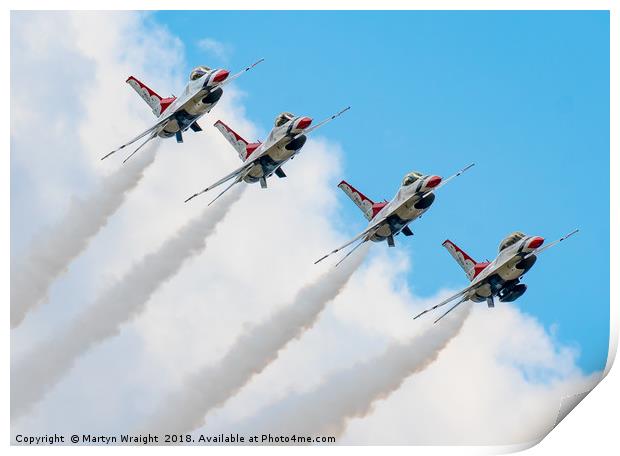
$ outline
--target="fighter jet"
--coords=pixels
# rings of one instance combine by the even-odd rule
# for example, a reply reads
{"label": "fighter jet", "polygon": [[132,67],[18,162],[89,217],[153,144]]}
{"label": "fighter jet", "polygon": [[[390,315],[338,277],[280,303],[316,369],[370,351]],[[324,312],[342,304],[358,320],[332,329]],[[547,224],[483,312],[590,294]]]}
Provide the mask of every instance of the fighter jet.
{"label": "fighter jet", "polygon": [[467,301],[481,302],[486,301],[489,308],[494,308],[494,297],[497,296],[501,302],[511,302],[517,299],[525,293],[527,286],[519,281],[530,270],[536,261],[539,254],[573,235],[579,231],[577,229],[553,242],[543,246],[544,238],[537,236],[528,236],[520,232],[515,232],[509,235],[500,242],[498,256],[491,262],[477,262],[450,240],[443,241],[443,245],[466,273],[471,282],[471,284],[456,294],[415,316],[416,319],[428,312],[445,305],[458,299],[458,302],[445,313],[435,320],[436,323],[459,305]]}
{"label": "fighter jet", "polygon": [[179,97],[172,96],[167,98],[163,98],[132,75],[126,81],[152,109],[153,113],[157,118],[157,122],[151,127],[118,148],[104,156],[102,160],[145,137],[145,141],[138,146],[123,162],[124,163],[147,143],[156,137],[166,138],[175,136],[178,143],[183,142],[183,133],[189,129],[195,132],[203,130],[196,121],[212,110],[223,94],[222,86],[231,82],[263,61],[265,59],[261,59],[229,78],[229,71],[222,69],[214,69],[204,66],[198,66],[191,71],[187,85]]}
{"label": "fighter jet", "polygon": [[277,116],[273,128],[264,142],[257,142],[249,143],[219,119],[214,125],[235,149],[243,162],[242,166],[236,169],[208,187],[186,199],[186,202],[228,181],[233,180],[220,194],[209,203],[210,205],[236,184],[242,181],[249,183],[259,182],[262,188],[267,188],[267,179],[275,173],[279,178],[287,177],[282,168],[287,161],[294,158],[301,150],[307,139],[306,135],[338,117],[351,108],[348,107],[311,127],[312,118],[304,116],[297,116],[286,111]]}
{"label": "fighter jet", "polygon": [[371,240],[375,242],[387,241],[388,247],[394,247],[394,236],[402,232],[406,236],[413,236],[412,232],[408,225],[427,211],[435,200],[434,192],[456,177],[462,174],[475,164],[471,164],[444,180],[438,175],[425,175],[416,171],[410,172],[404,177],[401,186],[393,199],[389,202],[374,202],[344,180],[340,182],[338,186],[361,210],[370,223],[366,229],[348,242],[325,255],[314,263],[316,264],[333,254],[360,240],[358,244],[347,253],[336,265],[337,266],[343,261],[355,250],[365,242]]}

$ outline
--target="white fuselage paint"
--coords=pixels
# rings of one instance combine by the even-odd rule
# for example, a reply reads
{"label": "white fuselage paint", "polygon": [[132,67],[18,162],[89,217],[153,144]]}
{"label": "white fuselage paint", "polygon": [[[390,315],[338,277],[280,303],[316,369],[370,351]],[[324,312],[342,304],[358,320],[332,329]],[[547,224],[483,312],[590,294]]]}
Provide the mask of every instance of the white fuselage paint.
{"label": "white fuselage paint", "polygon": [[496,275],[504,282],[506,282],[520,279],[527,271],[516,267],[521,262],[526,254],[531,253],[534,249],[528,248],[528,243],[535,237],[529,236],[502,250],[494,260],[473,279],[472,284],[480,283],[481,286],[473,288],[468,294],[469,300],[477,296],[485,298],[489,297],[494,293],[488,280],[491,276]]}
{"label": "white fuselage paint", "polygon": [[[411,222],[418,218],[430,208],[417,209],[413,206],[419,201],[419,193],[422,191],[424,183],[428,179],[427,175],[415,183],[407,186],[401,186],[394,198],[381,209],[369,222],[369,226],[373,224],[378,220],[382,218],[386,219],[373,236],[369,239],[376,242],[384,241],[390,235],[394,236],[400,232],[404,226],[406,226]],[[399,227],[395,227],[389,223],[389,218],[393,215],[397,216],[404,224]]]}
{"label": "white fuselage paint", "polygon": [[[174,112],[174,116],[159,129],[158,136],[163,137],[170,137],[180,130],[184,131],[188,129],[191,124],[213,109],[219,99],[213,103],[203,103],[203,99],[209,94],[212,84],[212,80],[218,70],[214,70],[193,81],[190,80],[179,97],[174,100],[161,114],[158,119],[159,121]],[[181,123],[178,120],[183,119]]]}
{"label": "white fuselage paint", "polygon": [[304,131],[301,129],[292,128],[300,118],[296,117],[283,125],[273,128],[265,140],[246,158],[245,162],[249,162],[266,157],[274,164],[266,168],[261,161],[257,161],[246,174],[243,180],[249,183],[255,182],[259,179],[265,177],[269,177],[273,172],[296,154],[301,148],[294,150],[290,150],[285,147]]}

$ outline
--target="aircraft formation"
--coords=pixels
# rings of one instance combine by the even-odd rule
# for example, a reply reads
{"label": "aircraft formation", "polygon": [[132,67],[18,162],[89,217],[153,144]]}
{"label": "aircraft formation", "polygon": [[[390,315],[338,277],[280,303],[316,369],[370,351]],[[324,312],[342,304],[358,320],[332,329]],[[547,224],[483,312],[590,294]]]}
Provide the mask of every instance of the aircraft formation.
{"label": "aircraft formation", "polygon": [[[575,234],[579,230],[575,230],[543,247],[544,238],[515,231],[501,241],[497,257],[493,261],[477,262],[450,240],[443,241],[443,245],[469,277],[470,284],[457,293],[413,317],[415,319],[449,303],[455,304],[433,322],[436,323],[461,304],[468,301],[486,302],[489,308],[494,308],[496,296],[500,302],[512,302],[524,294],[527,288],[520,280],[533,266],[539,254]],[[212,69],[206,66],[198,66],[191,71],[188,81],[181,95],[163,98],[132,75],[126,81],[150,107],[157,120],[152,126],[116,149],[103,156],[102,160],[132,144],[145,139],[123,160],[123,164],[152,139],[175,137],[178,143],[183,143],[183,133],[189,130],[196,132],[203,131],[197,121],[212,110],[223,95],[223,87],[265,60],[261,59],[232,76],[227,69]],[[307,140],[307,135],[350,110],[350,106],[312,126],[312,117],[283,112],[276,117],[274,126],[264,142],[248,142],[220,119],[214,125],[237,152],[242,164],[219,180],[187,198],[186,202],[223,184],[230,183],[209,203],[209,206],[237,183],[260,183],[261,188],[267,188],[267,180],[274,174],[281,179],[287,176],[281,167],[300,152]],[[406,174],[396,194],[390,201],[374,202],[343,179],[338,186],[358,207],[368,221],[367,228],[349,241],[317,260],[315,264],[357,242],[336,265],[337,266],[366,241],[387,242],[389,247],[395,247],[394,237],[401,233],[406,236],[414,235],[409,225],[427,211],[435,200],[437,190],[472,167],[472,163],[445,179],[438,175],[429,175],[416,171]]]}

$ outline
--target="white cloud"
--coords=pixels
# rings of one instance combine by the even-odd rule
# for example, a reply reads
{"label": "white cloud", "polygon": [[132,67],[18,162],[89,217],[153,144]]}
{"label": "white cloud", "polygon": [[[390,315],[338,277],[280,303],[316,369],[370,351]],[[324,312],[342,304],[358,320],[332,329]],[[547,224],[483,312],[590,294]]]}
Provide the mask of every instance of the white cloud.
{"label": "white cloud", "polygon": [[84,251],[93,237],[107,224],[108,220],[118,209],[124,201],[128,193],[138,185],[146,169],[153,162],[157,143],[147,146],[142,154],[122,169],[102,180],[96,191],[84,199],[74,198],[67,212],[59,222],[33,241],[26,255],[16,259],[11,276],[11,328],[19,326],[30,310],[46,300],[51,284],[66,271],[69,264]]}
{"label": "white cloud", "polygon": [[[146,310],[116,336],[85,355],[39,407],[12,429],[33,432],[124,432],[141,426],[164,397],[182,386],[184,377],[199,367],[216,362],[248,326],[263,320],[287,303],[301,287],[329,269],[330,265],[312,265],[315,258],[348,237],[332,228],[339,207],[334,184],[342,176],[340,147],[335,142],[314,136],[299,157],[286,166],[287,179],[270,179],[268,191],[251,185],[210,240],[206,253],[192,260],[149,301]],[[148,126],[153,119],[149,109],[123,81],[132,73],[163,95],[180,90],[185,82],[183,44],[145,14],[92,12],[66,13],[19,13],[12,16],[12,246],[25,246],[36,231],[44,229],[66,209],[69,197],[92,191],[100,176],[116,171],[121,160],[98,161],[104,152]],[[581,391],[591,382],[577,369],[575,352],[558,345],[544,328],[509,304],[491,310],[477,306],[461,333],[430,368],[408,379],[398,391],[376,404],[371,415],[351,421],[341,442],[360,443],[444,442],[509,443],[546,431],[559,396]],[[248,138],[255,138],[270,119],[247,120],[240,91],[228,86],[220,104],[202,123],[205,132],[187,135],[182,146],[166,140],[139,186],[66,275],[53,286],[51,302],[34,312],[28,322],[11,334],[14,360],[39,341],[62,329],[114,279],[128,271],[136,260],[155,249],[206,205],[208,197],[183,204],[183,199],[239,164],[236,153],[211,125],[219,117]],[[235,429],[233,425],[294,392],[309,391],[322,383],[332,373],[377,355],[395,339],[405,340],[421,330],[409,317],[428,303],[412,294],[404,279],[410,260],[397,250],[373,244],[370,259],[309,332],[289,345],[277,360],[221,408],[207,416],[207,428]],[[337,137],[337,121],[324,129],[325,136]],[[63,93],[64,104],[49,93]],[[36,77],[44,66],[47,78]],[[31,134],[31,125],[37,125],[37,135]],[[244,78],[261,77],[250,72]]]}
{"label": "white cloud", "polygon": [[475,309],[459,336],[426,371],[411,377],[402,388],[384,401],[377,401],[374,413],[364,420],[353,420],[342,442],[446,444],[507,445],[535,441],[551,430],[555,423],[563,397],[591,389],[599,380],[599,375],[585,376],[577,368],[574,352],[555,345],[551,338],[537,322],[509,304],[492,310],[480,306]]}
{"label": "white cloud", "polygon": [[197,46],[201,49],[211,54],[219,59],[223,61],[227,61],[232,53],[232,47],[230,45],[214,39],[213,38],[205,37],[197,42]]}

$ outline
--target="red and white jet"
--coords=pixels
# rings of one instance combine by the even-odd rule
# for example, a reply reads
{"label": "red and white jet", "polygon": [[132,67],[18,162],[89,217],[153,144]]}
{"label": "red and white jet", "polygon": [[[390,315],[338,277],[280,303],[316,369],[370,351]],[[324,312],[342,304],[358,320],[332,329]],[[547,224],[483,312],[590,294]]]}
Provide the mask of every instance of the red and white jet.
{"label": "red and white jet", "polygon": [[415,316],[415,319],[426,313],[453,301],[459,299],[454,306],[434,321],[434,324],[459,305],[467,301],[481,302],[486,301],[489,308],[494,307],[494,296],[498,297],[501,302],[512,302],[525,293],[527,286],[519,282],[524,274],[528,272],[537,260],[537,255],[578,232],[578,229],[543,247],[544,238],[537,236],[528,236],[520,232],[512,233],[500,242],[498,256],[491,262],[477,262],[450,240],[446,240],[442,244],[449,252],[465,272],[472,283],[456,294]]}
{"label": "red and white jet", "polygon": [[394,236],[402,232],[406,236],[414,235],[408,225],[427,211],[435,200],[434,192],[456,177],[462,174],[475,164],[471,164],[444,180],[438,175],[424,175],[416,171],[408,173],[404,178],[398,192],[390,202],[385,201],[376,203],[371,200],[344,180],[338,185],[361,210],[369,221],[368,227],[362,232],[345,244],[337,248],[316,261],[315,264],[359,240],[362,240],[344,256],[336,265],[337,266],[355,250],[365,242],[371,240],[375,242],[380,242],[386,240],[390,247],[394,247]]}
{"label": "red and white jet", "polygon": [[211,111],[223,94],[222,86],[234,80],[263,61],[262,59],[229,78],[229,71],[222,69],[214,69],[204,66],[195,67],[190,74],[188,83],[180,96],[163,98],[132,75],[126,81],[151,108],[154,114],[158,118],[155,124],[128,142],[103,157],[103,159],[145,137],[147,139],[122,162],[126,161],[148,142],[158,136],[164,138],[176,136],[177,142],[183,142],[182,133],[190,129],[195,132],[203,131],[196,121]]}
{"label": "red and white jet", "polygon": [[324,125],[347,111],[350,106],[311,127],[312,118],[304,116],[296,116],[287,112],[282,113],[277,117],[273,128],[264,142],[249,143],[219,119],[214,125],[236,150],[244,164],[210,186],[186,199],[186,202],[232,179],[232,183],[228,186],[215,198],[209,204],[211,204],[236,184],[242,181],[249,183],[259,182],[262,188],[267,188],[267,179],[274,173],[280,178],[287,177],[282,168],[287,161],[294,158],[301,150],[307,139],[306,135]]}

